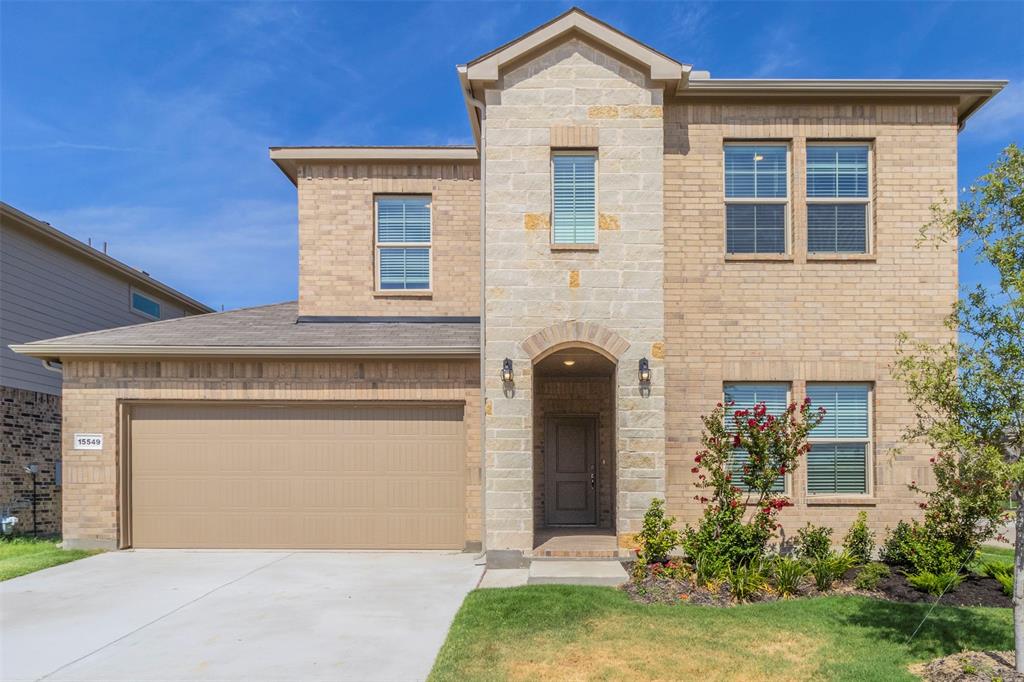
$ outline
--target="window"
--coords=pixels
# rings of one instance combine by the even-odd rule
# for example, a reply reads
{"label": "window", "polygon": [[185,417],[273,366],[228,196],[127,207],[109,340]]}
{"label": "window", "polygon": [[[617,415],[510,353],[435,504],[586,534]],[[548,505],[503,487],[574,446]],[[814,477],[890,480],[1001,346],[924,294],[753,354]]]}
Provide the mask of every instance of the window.
{"label": "window", "polygon": [[131,309],[141,315],[155,319],[160,319],[161,311],[161,306],[159,302],[133,289],[131,292]]}
{"label": "window", "polygon": [[[724,398],[726,406],[726,425],[731,431],[735,410],[753,410],[756,404],[764,402],[767,414],[779,416],[787,409],[789,394],[788,384],[777,383],[731,383],[724,386]],[[733,450],[733,457],[730,463],[734,485],[746,491],[746,487],[742,482],[743,468],[749,458],[748,454],[742,447]],[[785,487],[785,476],[780,476],[772,490],[783,493]]]}
{"label": "window", "polygon": [[552,156],[553,200],[553,242],[564,244],[596,244],[597,211],[596,204],[596,170],[597,158],[595,152],[558,152]]}
{"label": "window", "polygon": [[870,206],[869,151],[867,144],[825,145],[814,144],[807,147],[807,201],[808,251],[812,253],[867,253]]}
{"label": "window", "polygon": [[727,144],[725,151],[726,252],[739,254],[762,253],[785,253],[787,245],[788,183],[788,146],[780,145]]}
{"label": "window", "polygon": [[824,419],[809,435],[810,450],[807,461],[807,494],[865,494],[868,490],[867,468],[871,442],[870,435],[870,387],[865,384],[808,384],[807,392],[812,408],[823,407],[827,410]]}
{"label": "window", "polygon": [[431,253],[431,198],[419,196],[376,197],[376,240],[378,288],[383,291],[426,291],[430,289]]}

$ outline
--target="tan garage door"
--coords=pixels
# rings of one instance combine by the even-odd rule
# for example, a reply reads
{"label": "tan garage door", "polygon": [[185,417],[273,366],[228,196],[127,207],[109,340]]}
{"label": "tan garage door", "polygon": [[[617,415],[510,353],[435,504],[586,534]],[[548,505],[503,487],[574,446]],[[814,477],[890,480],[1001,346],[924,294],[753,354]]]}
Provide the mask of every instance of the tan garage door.
{"label": "tan garage door", "polygon": [[189,403],[135,406],[131,407],[129,468],[132,545],[136,547],[225,548],[462,548],[464,543],[464,492],[465,444],[461,406],[383,405],[228,405]]}

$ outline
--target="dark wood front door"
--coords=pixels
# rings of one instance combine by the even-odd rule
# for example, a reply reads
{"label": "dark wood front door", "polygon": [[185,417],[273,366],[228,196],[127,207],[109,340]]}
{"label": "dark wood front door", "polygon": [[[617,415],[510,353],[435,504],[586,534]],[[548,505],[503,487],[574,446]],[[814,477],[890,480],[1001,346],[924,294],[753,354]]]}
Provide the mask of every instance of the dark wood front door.
{"label": "dark wood front door", "polygon": [[597,420],[595,416],[566,415],[549,417],[546,426],[545,461],[545,500],[546,524],[551,525],[596,525],[596,491]]}

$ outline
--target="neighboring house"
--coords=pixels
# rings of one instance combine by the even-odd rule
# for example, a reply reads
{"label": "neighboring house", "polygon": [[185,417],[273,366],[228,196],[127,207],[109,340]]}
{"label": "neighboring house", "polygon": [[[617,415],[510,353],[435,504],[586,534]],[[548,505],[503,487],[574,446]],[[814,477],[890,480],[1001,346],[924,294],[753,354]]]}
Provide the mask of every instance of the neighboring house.
{"label": "neighboring house", "polygon": [[[863,509],[876,529],[920,513],[905,484],[929,481],[928,449],[914,445],[892,454],[914,413],[889,371],[899,330],[933,342],[954,338],[942,322],[957,294],[956,247],[917,248],[918,233],[936,201],[956,199],[957,129],[1005,84],[994,81],[711,79],[575,9],[458,69],[475,147],[296,147],[271,149],[271,157],[298,188],[299,301],[27,344],[18,352],[65,363],[65,536],[72,544],[125,547],[478,548],[483,544],[491,564],[521,563],[552,528],[575,528],[628,546],[652,497],[663,497],[682,522],[699,517],[692,458],[700,446],[701,416],[727,397],[744,406],[763,400],[774,411],[807,395],[830,411],[806,463],[779,481],[796,505],[785,513],[787,532],[809,520],[843,528]],[[73,432],[102,433],[102,451],[75,451]]]}
{"label": "neighboring house", "polygon": [[[113,258],[0,201],[0,425],[0,515],[14,514],[19,520],[16,529],[23,532],[56,533],[61,530],[61,366],[11,352],[9,344],[21,344],[51,337],[136,324],[150,320],[180,318],[187,314],[208,313],[211,309]],[[90,513],[72,497],[66,510],[71,514]]]}

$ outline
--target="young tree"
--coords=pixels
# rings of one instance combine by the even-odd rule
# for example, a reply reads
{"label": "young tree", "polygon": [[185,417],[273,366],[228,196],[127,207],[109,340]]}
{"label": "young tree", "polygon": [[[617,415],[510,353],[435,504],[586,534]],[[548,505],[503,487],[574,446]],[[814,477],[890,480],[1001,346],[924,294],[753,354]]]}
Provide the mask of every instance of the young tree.
{"label": "young tree", "polygon": [[995,535],[1003,515],[999,504],[1008,492],[1017,505],[1014,598],[1016,669],[1024,673],[1024,462],[1020,461],[1024,428],[1024,192],[1024,151],[1011,144],[977,183],[969,188],[967,197],[956,210],[936,207],[933,221],[922,229],[923,237],[941,242],[959,239],[959,250],[973,254],[996,272],[996,286],[979,285],[967,292],[956,304],[946,323],[959,333],[959,341],[934,346],[902,336],[894,374],[904,383],[918,418],[906,436],[929,443],[939,451],[936,467],[938,487],[928,498],[943,508],[928,511],[941,523],[957,525],[964,543],[978,543]]}

